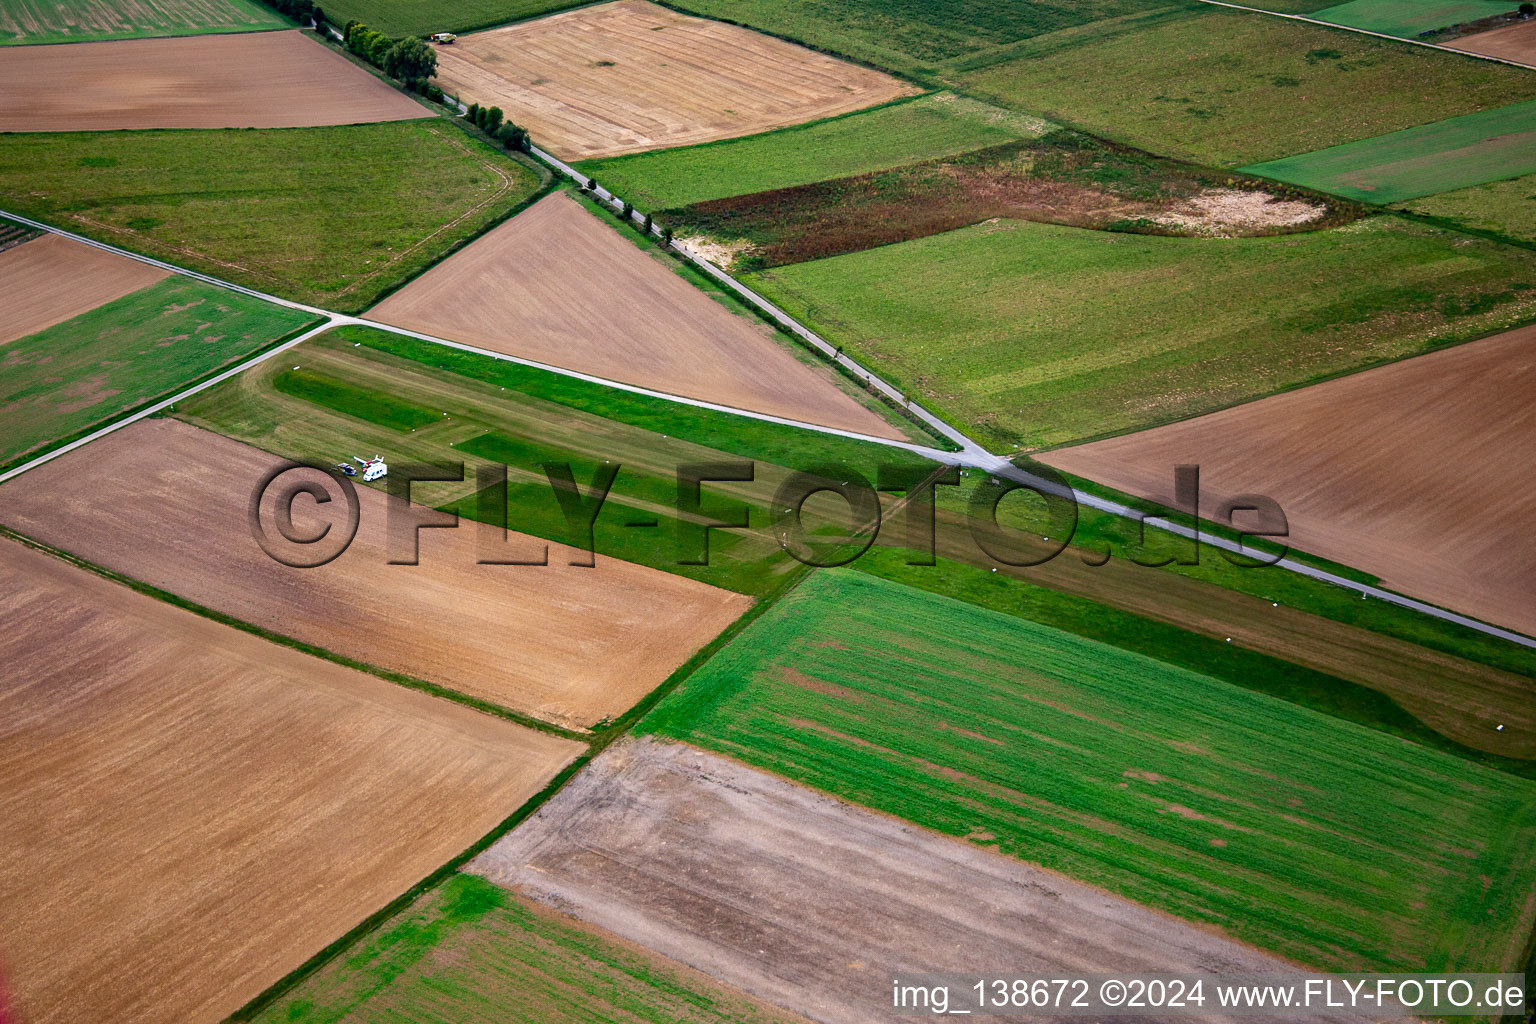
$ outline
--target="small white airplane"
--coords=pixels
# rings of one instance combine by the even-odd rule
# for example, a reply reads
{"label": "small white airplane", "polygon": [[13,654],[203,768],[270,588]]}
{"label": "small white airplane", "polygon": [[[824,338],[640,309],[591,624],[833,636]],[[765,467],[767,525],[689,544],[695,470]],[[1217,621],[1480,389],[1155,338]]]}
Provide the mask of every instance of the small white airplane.
{"label": "small white airplane", "polygon": [[380,456],[376,455],[372,460],[365,460],[360,457],[354,457],[354,460],[363,466],[362,476],[363,482],[371,482],[387,476],[387,466]]}

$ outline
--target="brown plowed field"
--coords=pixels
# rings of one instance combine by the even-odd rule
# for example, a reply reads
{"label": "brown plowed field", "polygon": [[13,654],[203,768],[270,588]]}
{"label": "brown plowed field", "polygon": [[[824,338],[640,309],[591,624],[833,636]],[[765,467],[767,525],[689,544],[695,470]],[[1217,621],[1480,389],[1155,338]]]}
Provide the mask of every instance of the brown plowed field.
{"label": "brown plowed field", "polygon": [[57,131],[161,128],[283,128],[401,120],[431,116],[428,110],[297,30],[17,47],[8,49],[0,66],[0,131]]}
{"label": "brown plowed field", "polygon": [[1052,872],[843,803],[725,758],[684,745],[632,739],[611,747],[520,827],[469,863],[467,870],[640,943],[761,998],[830,1024],[890,1021],[891,978],[919,972],[1168,972],[1214,970],[1239,973],[1295,970],[1286,962]]}
{"label": "brown plowed field", "polygon": [[25,337],[145,287],[169,276],[167,271],[52,234],[46,234],[0,252],[0,345]]}
{"label": "brown plowed field", "polygon": [[579,752],[580,746],[278,646],[143,595],[12,541],[0,541],[0,656],[7,668],[0,676],[0,955],[14,1007],[26,1022],[217,1022],[505,820]]}
{"label": "brown plowed field", "polygon": [[1451,48],[1528,64],[1536,64],[1536,20],[1530,20],[1488,31],[1455,39],[1442,44]]}
{"label": "brown plowed field", "polygon": [[1275,499],[1287,513],[1293,547],[1375,574],[1391,589],[1533,635],[1536,630],[1536,504],[1530,501],[1532,453],[1536,445],[1536,328],[1528,327],[1176,424],[1046,454],[1040,461],[1139,496],[1166,501],[1174,464],[1195,463],[1201,466],[1201,511],[1207,515],[1236,495],[1259,492]]}
{"label": "brown plowed field", "polygon": [[595,158],[736,137],[853,111],[920,91],[893,77],[743,28],[686,16],[640,0],[617,0],[495,30],[463,36],[451,47],[439,47],[438,84],[468,103],[502,107],[509,118],[530,130],[535,142],[567,160]]}
{"label": "brown plowed field", "polygon": [[[177,421],[147,419],[0,487],[0,522],[43,542],[228,615],[370,665],[406,674],[560,724],[583,727],[625,711],[748,608],[750,599],[669,573],[599,556],[595,568],[570,566],[569,552],[551,544],[548,566],[478,565],[477,526],[421,531],[419,565],[388,565],[385,494],[359,484],[360,528],[344,555],[320,569],[289,568],[270,559],[253,539],[247,504],[263,473],[282,459]],[[537,557],[545,542],[513,534],[507,557]],[[308,498],[296,503],[295,522],[301,531],[330,520],[304,519]]]}
{"label": "brown plowed field", "polygon": [[389,324],[673,394],[898,440],[901,432],[838,388],[831,369],[807,366],[782,347],[767,327],[726,309],[561,192],[548,197],[385,299],[366,315]]}

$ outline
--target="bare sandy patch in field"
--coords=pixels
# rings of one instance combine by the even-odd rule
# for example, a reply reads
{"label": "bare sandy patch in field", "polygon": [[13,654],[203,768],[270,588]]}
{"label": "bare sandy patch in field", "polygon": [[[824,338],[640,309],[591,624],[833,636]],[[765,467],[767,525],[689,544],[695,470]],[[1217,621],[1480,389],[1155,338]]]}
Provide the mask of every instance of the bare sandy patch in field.
{"label": "bare sandy patch in field", "polygon": [[0,677],[0,954],[13,1007],[29,1022],[217,1022],[504,821],[580,751],[580,746],[274,644],[143,595],[13,541],[0,541],[0,652],[7,669]]}
{"label": "bare sandy patch in field", "polygon": [[1021,973],[1117,971],[1139,973],[1215,970],[1238,973],[1295,970],[1286,962],[1054,873],[855,807],[714,754],[679,744],[629,740],[610,748],[521,826],[469,863],[466,870],[670,956],[760,998],[832,1024],[890,1021],[891,978],[918,972],[973,972],[1004,969]]}
{"label": "bare sandy patch in field", "polygon": [[837,388],[830,368],[812,368],[784,349],[767,327],[724,308],[564,194],[549,196],[393,294],[366,315],[405,328],[673,394],[897,440],[904,436],[877,414]]}
{"label": "bare sandy patch in field", "polygon": [[1284,200],[1264,191],[1228,188],[1206,189],[1181,203],[1154,219],[1160,224],[1185,228],[1201,234],[1216,235],[1247,234],[1266,229],[1296,227],[1322,217],[1329,212],[1326,206],[1299,200]]}
{"label": "bare sandy patch in field", "polygon": [[1455,39],[1441,45],[1454,49],[1529,64],[1536,64],[1536,18],[1500,28]]}
{"label": "bare sandy patch in field", "polygon": [[642,0],[618,0],[494,30],[462,36],[453,46],[439,47],[438,84],[468,103],[502,107],[507,116],[530,131],[536,143],[571,161],[730,138],[841,114],[916,93],[917,89],[895,78],[751,30],[681,14]]}
{"label": "bare sandy patch in field", "polygon": [[1210,515],[1225,502],[1247,492],[1269,495],[1286,511],[1294,547],[1378,575],[1387,587],[1530,634],[1536,634],[1536,508],[1529,495],[1536,430],[1536,329],[1528,327],[1176,424],[1046,454],[1040,460],[1126,492],[1167,502],[1175,463],[1200,464],[1202,513]]}
{"label": "bare sandy patch in field", "polygon": [[[592,568],[569,565],[571,552],[550,544],[549,566],[479,565],[478,524],[420,531],[419,565],[391,565],[384,493],[359,484],[360,527],[348,551],[322,568],[289,568],[270,559],[253,538],[247,507],[261,476],[283,459],[174,420],[145,420],[0,487],[0,522],[57,548],[250,623],[368,664],[406,674],[560,724],[583,727],[624,712],[744,611],[751,599],[669,573],[600,556]],[[545,542],[513,533],[504,557],[537,557]],[[296,504],[295,523],[302,532],[330,521],[315,515],[309,498]],[[329,510],[342,509],[339,491]],[[346,517],[337,510],[338,535]]]}
{"label": "bare sandy patch in field", "polygon": [[0,252],[0,345],[25,337],[148,286],[170,275],[168,271],[52,234],[46,234]]}
{"label": "bare sandy patch in field", "polygon": [[0,65],[0,131],[52,131],[169,128],[284,128],[401,120],[431,116],[429,110],[296,30],[32,46],[8,48]]}

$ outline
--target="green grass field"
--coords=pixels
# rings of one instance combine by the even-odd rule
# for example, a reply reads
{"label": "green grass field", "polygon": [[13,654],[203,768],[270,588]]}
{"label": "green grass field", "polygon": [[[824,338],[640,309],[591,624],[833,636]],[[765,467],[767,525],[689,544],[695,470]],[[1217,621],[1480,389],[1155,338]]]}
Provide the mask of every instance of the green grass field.
{"label": "green grass field", "polygon": [[1040,120],[948,93],[938,93],[812,124],[698,146],[585,162],[579,168],[598,179],[602,185],[644,210],[659,210],[708,200],[778,189],[895,167],[1038,135],[1050,127]]}
{"label": "green grass field", "polygon": [[1416,199],[1401,205],[1412,212],[1444,219],[1464,228],[1493,232],[1525,244],[1536,245],[1536,174],[1528,174],[1517,178],[1489,183]]}
{"label": "green grass field", "polygon": [[1536,172],[1536,100],[1462,116],[1373,138],[1247,167],[1244,171],[1368,202],[1386,204]]}
{"label": "green grass field", "polygon": [[540,188],[540,174],[473,139],[444,119],[313,129],[0,134],[0,203],[14,211],[66,226],[83,234],[287,298],[348,312],[359,311],[531,197]]}
{"label": "green grass field", "polygon": [[0,0],[0,45],[91,41],[96,40],[238,32],[288,28],[290,23],[269,8],[253,0],[137,0],[133,3],[114,3],[109,0]]}
{"label": "green grass field", "polygon": [[748,275],[746,280],[837,344],[842,344],[1000,450],[1049,446],[1191,416],[1349,369],[1512,325],[1536,313],[1536,254],[1392,217],[1375,217],[1340,228],[1285,236],[1231,239],[1186,239],[1100,232],[1019,221],[984,224],[909,242]]}
{"label": "green grass field", "polygon": [[1184,3],[1180,0],[1036,0],[1025,3],[987,3],[982,0],[840,0],[834,4],[820,0],[686,0],[673,6],[711,17],[732,21],[906,74],[922,77],[954,61],[982,62],[994,58],[1018,40],[1100,20]]}
{"label": "green grass field", "polygon": [[307,314],[257,300],[176,275],[86,313],[0,348],[0,418],[0,464],[7,463],[171,392],[238,360],[312,321]]}
{"label": "green grass field", "polygon": [[[768,594],[792,577],[798,567],[784,554],[769,528],[767,506],[786,466],[850,465],[873,480],[879,463],[926,464],[884,448],[668,403],[649,402],[568,378],[365,328],[336,330],[295,349],[277,365],[264,365],[178,405],[178,417],[284,456],[329,464],[363,452],[382,452],[392,461],[466,462],[465,482],[417,488],[418,500],[458,510],[459,515],[573,545],[585,539],[571,530],[542,467],[545,462],[567,462],[584,490],[607,465],[620,467],[594,528],[597,551],[748,594]],[[683,463],[715,463],[744,458],[756,462],[754,482],[706,485],[706,507],[711,514],[745,501],[752,509],[752,531],[716,531],[709,540],[709,566],[679,565],[681,554],[698,555],[699,531],[684,527],[676,508],[676,468]],[[493,462],[507,467],[509,483],[505,517],[493,494],[477,493],[477,468]],[[633,528],[638,521],[654,521],[654,527]],[[601,418],[618,409],[622,419]]]}
{"label": "green grass field", "polygon": [[640,730],[686,740],[952,836],[967,837],[1186,918],[1215,925],[1239,938],[1327,970],[1517,970],[1531,926],[1530,886],[1536,882],[1536,784],[1159,662],[996,612],[844,570],[813,574],[720,652],[642,722]]}
{"label": "green grass field", "polygon": [[252,1018],[259,1024],[332,1024],[341,1020],[450,1021],[461,1024],[767,1024],[788,1019],[686,968],[538,908],[476,876],[458,873],[430,891]]}
{"label": "green grass field", "polygon": [[449,5],[436,0],[332,0],[324,4],[327,19],[339,26],[353,20],[361,21],[378,31],[393,37],[415,35],[423,37],[439,31],[463,32],[532,17],[577,5],[581,0],[459,0]]}
{"label": "green grass field", "polygon": [[1512,11],[1519,5],[1505,0],[1349,0],[1351,1],[1314,12],[1309,16],[1323,21],[1411,39],[1423,34]]}
{"label": "green grass field", "polygon": [[1218,166],[1239,166],[1307,152],[1536,97],[1536,79],[1522,69],[1277,17],[1206,7],[1122,25],[1061,32],[1021,46],[1016,60],[961,75],[956,80],[975,94],[1159,153]]}

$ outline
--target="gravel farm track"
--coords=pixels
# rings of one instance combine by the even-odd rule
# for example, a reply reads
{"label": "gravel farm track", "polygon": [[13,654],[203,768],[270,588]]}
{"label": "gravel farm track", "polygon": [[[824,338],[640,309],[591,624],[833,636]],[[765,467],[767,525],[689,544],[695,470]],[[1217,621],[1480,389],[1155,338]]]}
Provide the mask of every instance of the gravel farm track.
{"label": "gravel farm track", "polygon": [[0,63],[0,132],[18,132],[137,129],[291,128],[428,118],[432,112],[297,30],[64,44],[7,48]]}
{"label": "gravel farm track", "polygon": [[[389,565],[384,492],[358,485],[361,513],[357,537],[345,554],[323,567],[299,571],[276,563],[252,540],[247,506],[262,472],[284,460],[175,420],[143,421],[23,476],[0,489],[0,522],[27,536],[233,617],[370,665],[408,675],[566,727],[583,727],[620,715],[747,609],[751,599],[662,571],[599,556],[595,568],[571,566],[569,553],[552,544],[544,567],[480,565],[475,524],[452,530],[422,530],[419,565]],[[513,533],[502,557],[538,558],[545,542]],[[294,520],[301,531],[317,526],[299,517]]]}
{"label": "gravel farm track", "polygon": [[9,993],[27,1024],[89,1022],[214,1024],[504,821],[580,752],[581,746],[285,648],[139,593],[44,553],[1,540],[0,659],[0,824],[0,931]]}
{"label": "gravel farm track", "polygon": [[460,38],[452,47],[439,48],[438,84],[467,102],[498,106],[564,159],[579,160],[694,144],[745,135],[856,111],[920,91],[899,79],[743,28],[683,15],[643,0],[615,0]]}
{"label": "gravel farm track", "polygon": [[148,286],[170,275],[166,270],[79,243],[58,235],[46,234],[0,252],[0,344],[20,339]]}

